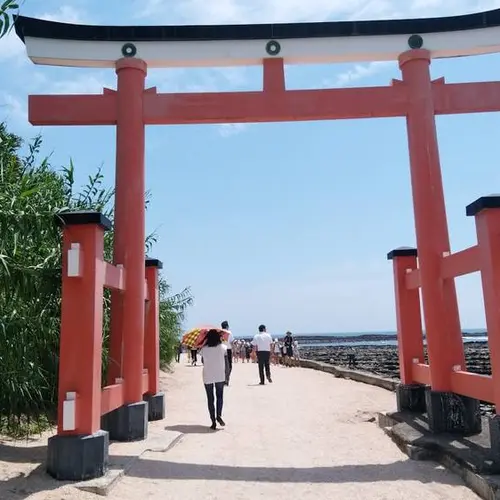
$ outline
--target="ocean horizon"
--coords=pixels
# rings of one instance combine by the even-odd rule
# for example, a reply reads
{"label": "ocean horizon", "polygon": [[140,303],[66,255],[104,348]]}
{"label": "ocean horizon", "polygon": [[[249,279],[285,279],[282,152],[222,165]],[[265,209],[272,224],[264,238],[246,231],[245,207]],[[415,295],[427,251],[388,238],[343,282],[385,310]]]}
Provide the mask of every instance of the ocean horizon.
{"label": "ocean horizon", "polygon": [[[302,347],[316,348],[338,346],[393,346],[397,345],[396,335],[397,331],[370,331],[356,332],[317,333],[295,333],[294,337]],[[486,327],[482,328],[462,328],[462,334],[464,343],[475,342],[487,342]],[[252,338],[246,335],[235,335],[235,338],[246,339]],[[283,335],[277,335],[273,334],[273,337],[283,338]],[[424,345],[427,341],[424,337]]]}

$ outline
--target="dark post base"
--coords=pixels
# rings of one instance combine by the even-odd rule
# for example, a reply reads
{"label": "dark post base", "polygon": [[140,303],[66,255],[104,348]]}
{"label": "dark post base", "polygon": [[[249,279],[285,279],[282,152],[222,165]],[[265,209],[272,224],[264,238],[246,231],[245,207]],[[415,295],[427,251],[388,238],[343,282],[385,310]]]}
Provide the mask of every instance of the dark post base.
{"label": "dark post base", "polygon": [[475,399],[453,393],[433,391],[427,387],[425,395],[430,431],[436,433],[458,433],[464,435],[471,435],[480,433],[482,428],[479,401]]}
{"label": "dark post base", "polygon": [[426,409],[425,396],[425,392],[426,386],[421,384],[399,384],[396,389],[397,407],[398,411],[408,411],[420,413],[425,413]]}
{"label": "dark post base", "polygon": [[138,441],[146,439],[148,428],[148,402],[141,402],[125,405],[103,416],[101,420],[102,428],[108,431],[110,440],[123,442]]}
{"label": "dark post base", "polygon": [[498,465],[500,465],[500,415],[493,415],[488,418],[490,437],[491,454],[494,462]]}
{"label": "dark post base", "polygon": [[101,477],[107,472],[109,461],[109,437],[108,432],[101,430],[91,435],[79,435],[75,436],[57,435],[50,438],[48,442],[47,465],[47,472],[54,478],[61,481],[80,481],[93,479]]}
{"label": "dark post base", "polygon": [[148,421],[158,421],[162,420],[166,417],[165,402],[165,393],[158,393],[153,395],[145,395],[144,400],[148,402]]}

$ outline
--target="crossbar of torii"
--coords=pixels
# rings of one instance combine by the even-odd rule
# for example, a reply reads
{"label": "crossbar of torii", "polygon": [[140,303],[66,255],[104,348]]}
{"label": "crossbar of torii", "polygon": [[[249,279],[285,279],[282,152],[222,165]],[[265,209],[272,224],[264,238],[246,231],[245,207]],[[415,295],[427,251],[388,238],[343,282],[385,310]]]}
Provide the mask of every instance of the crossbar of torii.
{"label": "crossbar of torii", "polygon": [[[117,130],[114,265],[123,266],[126,288],[113,292],[110,356],[116,361],[110,367],[109,382],[121,394],[125,421],[134,417],[128,409],[143,399],[144,287],[145,192],[144,147],[146,125],[271,122],[396,117],[406,117],[421,290],[429,354],[429,380],[435,395],[452,391],[451,374],[454,366],[465,366],[455,286],[449,279],[444,285],[440,273],[441,257],[450,253],[435,121],[435,115],[500,111],[500,82],[446,83],[443,78],[430,80],[430,59],[500,52],[500,9],[485,13],[430,19],[230,26],[120,27],[71,25],[22,17],[17,20],[16,31],[27,47],[28,56],[37,64],[85,67],[114,68],[117,74],[117,89],[104,89],[101,95],[33,95],[29,97],[29,121],[35,125],[114,125]],[[261,91],[233,92],[163,93],[145,86],[147,67],[218,66],[258,65],[263,66],[263,86]],[[285,64],[352,62],[398,60],[403,75],[388,86],[336,89],[286,90]],[[53,448],[64,446],[64,439],[82,435],[89,439],[100,429],[97,417],[92,417],[86,427],[61,432]],[[60,478],[70,478],[66,468],[56,460],[51,471]],[[500,360],[492,360],[493,369],[500,373]],[[72,388],[61,384],[60,398]],[[82,458],[82,448],[74,448],[74,455]],[[103,463],[90,474],[99,475]]]}

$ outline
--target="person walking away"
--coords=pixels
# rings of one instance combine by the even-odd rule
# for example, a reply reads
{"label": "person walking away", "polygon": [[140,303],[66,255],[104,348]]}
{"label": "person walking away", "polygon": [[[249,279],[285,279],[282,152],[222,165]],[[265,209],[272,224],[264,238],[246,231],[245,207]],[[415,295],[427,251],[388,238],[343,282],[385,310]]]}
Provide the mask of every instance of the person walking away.
{"label": "person walking away", "polygon": [[193,366],[197,366],[197,349],[195,348],[191,348],[191,365]]}
{"label": "person walking away", "polygon": [[245,344],[245,356],[247,363],[250,363],[251,359],[252,351],[252,347],[251,343],[247,342]]}
{"label": "person walking away", "polygon": [[291,332],[287,331],[284,339],[285,363],[286,366],[290,367],[292,366],[293,354],[293,344],[294,340]]}
{"label": "person walking away", "polygon": [[215,330],[211,330],[207,332],[206,342],[200,352],[204,360],[203,369],[203,382],[206,390],[208,409],[210,417],[212,423],[210,427],[213,431],[217,429],[217,423],[224,428],[225,424],[222,418],[224,388],[226,379],[226,360],[227,346],[222,343],[220,331]]}
{"label": "person walking away", "polygon": [[293,357],[295,365],[300,367],[300,348],[299,344],[297,340],[296,339],[293,343]]}
{"label": "person walking away", "polygon": [[278,365],[279,364],[280,352],[280,348],[278,339],[275,339],[271,347],[271,360],[274,365]]}
{"label": "person walking away", "polygon": [[225,344],[227,348],[226,365],[226,375],[225,384],[229,387],[230,376],[232,371],[233,357],[233,353],[232,349],[234,340],[232,333],[229,328],[229,324],[226,320],[221,323],[221,328],[229,332],[227,342],[226,340]]}
{"label": "person walking away", "polygon": [[180,359],[182,352],[182,344],[179,342],[177,346],[176,353],[176,362],[179,363],[180,363]]}
{"label": "person walking away", "polygon": [[264,372],[269,383],[272,383],[270,367],[270,361],[271,345],[273,341],[272,337],[267,333],[265,325],[259,325],[259,333],[255,335],[252,344],[257,351],[258,369],[259,369],[260,385],[265,385]]}

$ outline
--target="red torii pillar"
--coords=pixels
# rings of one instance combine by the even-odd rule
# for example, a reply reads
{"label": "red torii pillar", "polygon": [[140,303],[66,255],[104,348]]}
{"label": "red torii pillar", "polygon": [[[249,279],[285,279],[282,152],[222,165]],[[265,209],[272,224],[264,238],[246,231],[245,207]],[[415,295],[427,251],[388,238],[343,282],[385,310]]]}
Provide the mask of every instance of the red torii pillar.
{"label": "red torii pillar", "polygon": [[[147,436],[147,422],[164,418],[164,394],[158,391],[158,359],[154,363],[152,358],[159,356],[158,346],[148,345],[154,351],[146,350],[147,362],[145,367],[145,342],[158,342],[159,325],[155,315],[159,315],[157,287],[158,283],[158,270],[162,267],[161,262],[150,259],[146,260],[148,278],[146,286],[145,253],[145,129],[143,105],[147,67],[143,60],[132,58],[124,58],[117,61],[116,68],[117,77],[116,108],[116,162],[114,231],[114,265],[123,265],[125,272],[126,290],[112,292],[111,307],[110,366],[108,378],[109,386],[123,380],[124,387],[124,405],[103,417],[103,428],[109,431],[111,439],[122,441],[140,440]],[[148,294],[150,304],[147,318],[145,314],[145,299]],[[151,334],[145,337],[145,324]]]}
{"label": "red torii pillar", "polygon": [[471,416],[478,411],[479,401],[454,394],[451,385],[451,376],[454,369],[465,369],[465,359],[455,284],[453,279],[442,279],[441,266],[443,256],[450,254],[450,247],[435,121],[436,106],[429,67],[432,56],[428,50],[418,49],[405,52],[398,58],[404,80],[394,84],[407,86],[409,103],[406,116],[410,161],[411,180],[421,285],[421,294],[429,360],[430,388],[413,383],[413,366],[424,363],[420,315],[419,290],[406,290],[405,277],[406,272],[417,268],[417,250],[403,248],[392,251],[387,257],[394,260],[394,272],[402,384],[398,388],[398,410],[427,410],[430,429],[436,432],[452,430],[449,418],[457,399],[461,399],[462,414],[454,429],[460,432],[462,423],[474,420]]}

